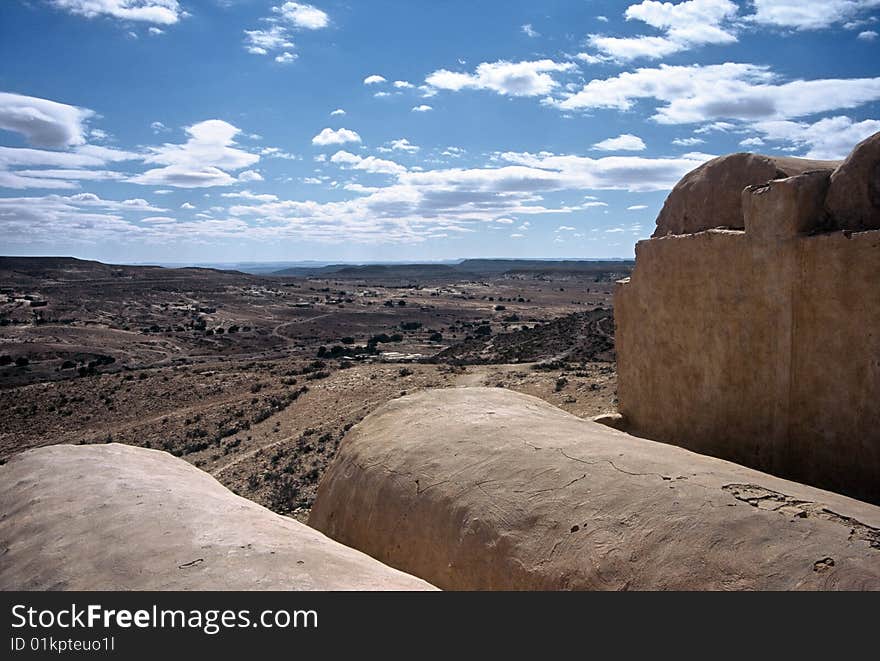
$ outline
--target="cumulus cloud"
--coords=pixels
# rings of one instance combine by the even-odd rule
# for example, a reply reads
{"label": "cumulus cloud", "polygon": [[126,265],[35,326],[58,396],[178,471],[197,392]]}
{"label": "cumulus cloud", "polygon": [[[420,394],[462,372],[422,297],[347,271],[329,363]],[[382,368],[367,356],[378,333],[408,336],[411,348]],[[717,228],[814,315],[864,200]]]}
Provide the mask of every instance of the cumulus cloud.
{"label": "cumulus cloud", "polygon": [[526,35],[531,38],[535,38],[541,35],[535,30],[531,24],[525,24],[521,26],[521,31]]}
{"label": "cumulus cloud", "polygon": [[252,170],[247,170],[242,172],[238,176],[238,180],[245,183],[259,181],[263,181],[262,175],[258,171]]}
{"label": "cumulus cloud", "polygon": [[285,51],[274,58],[275,63],[285,64],[293,62],[298,56],[295,54]]}
{"label": "cumulus cloud", "polygon": [[346,111],[344,109],[338,108],[337,108],[330,113],[331,116],[342,116],[346,115]]}
{"label": "cumulus cloud", "polygon": [[149,164],[156,164],[164,167],[151,169],[130,179],[131,182],[146,185],[166,185],[189,188],[232,185],[237,180],[228,173],[253,165],[260,160],[260,156],[235,147],[234,138],[241,130],[222,120],[213,119],[197,123],[185,129],[189,137],[185,144],[167,144],[157,147],[150,147],[144,161]]}
{"label": "cumulus cloud", "polygon": [[107,16],[127,21],[136,21],[167,25],[177,23],[185,14],[179,4],[178,0],[49,0],[54,6],[71,13],[89,18]]}
{"label": "cumulus cloud", "polygon": [[372,74],[363,79],[363,85],[369,85],[378,84],[382,83],[387,82],[383,76],[376,74]]}
{"label": "cumulus cloud", "polygon": [[22,134],[29,144],[40,147],[59,148],[85,144],[85,122],[95,114],[91,110],[45,99],[4,92],[0,92],[0,129],[12,131]]}
{"label": "cumulus cloud", "polygon": [[547,59],[543,60],[514,62],[500,61],[479,64],[473,73],[454,72],[444,69],[435,71],[426,77],[425,81],[429,86],[439,89],[457,91],[464,89],[489,90],[502,95],[519,96],[535,96],[548,94],[559,84],[551,75],[552,73],[567,72],[576,69],[576,64],[569,62],[560,63]]}
{"label": "cumulus cloud", "polygon": [[871,30],[863,31],[858,34],[857,37],[860,40],[867,41],[871,41],[875,40],[878,36],[878,32]]}
{"label": "cumulus cloud", "polygon": [[269,26],[261,29],[245,30],[245,48],[250,54],[265,55],[275,52],[274,61],[283,64],[293,62],[298,56],[294,51],[295,45],[290,36],[290,30],[315,30],[327,27],[330,19],[325,12],[309,4],[287,2],[272,9],[274,15],[263,19]]}
{"label": "cumulus cloud", "polygon": [[687,0],[676,4],[651,0],[646,0],[642,3],[629,6],[624,14],[627,21],[640,21],[662,32],[662,35],[640,35],[633,37],[614,37],[597,34],[590,35],[589,42],[593,47],[608,56],[618,60],[631,60],[639,58],[659,58],[706,44],[728,44],[736,42],[737,38],[729,22],[737,15],[738,6],[729,0]]}
{"label": "cumulus cloud", "polygon": [[390,150],[402,151],[408,153],[415,153],[419,151],[420,147],[411,143],[405,138],[393,140],[389,143]]}
{"label": "cumulus cloud", "polygon": [[405,167],[390,160],[380,159],[373,156],[363,157],[343,150],[337,152],[330,158],[330,162],[342,166],[377,174],[400,174],[406,171]]}
{"label": "cumulus cloud", "polygon": [[880,130],[880,121],[872,119],[856,122],[845,115],[820,119],[814,123],[785,121],[770,121],[757,123],[754,128],[763,135],[759,140],[784,142],[803,151],[802,155],[807,158],[826,160],[836,160],[845,158],[857,143]]}
{"label": "cumulus cloud", "polygon": [[424,104],[423,104],[412,107],[412,112],[427,112],[433,110],[432,106]]}
{"label": "cumulus cloud", "polygon": [[845,108],[851,108],[880,99],[880,78],[796,80],[785,83],[766,66],[740,63],[725,63],[720,65],[660,66],[656,68],[641,68],[604,79],[595,79],[584,85],[581,90],[562,99],[548,101],[563,110],[602,108],[630,110],[639,99],[652,99],[662,104],[653,116],[654,121],[665,124],[681,124],[726,119],[746,121],[795,118]]}
{"label": "cumulus cloud", "polygon": [[282,26],[276,25],[272,25],[267,29],[249,30],[245,30],[245,48],[249,53],[259,55],[266,55],[271,51],[275,51],[295,48],[295,44],[290,40],[286,31]]}
{"label": "cumulus cloud", "polygon": [[273,11],[281,18],[292,25],[297,28],[315,30],[324,28],[329,25],[329,17],[325,12],[312,5],[293,2],[287,2],[278,7],[274,7]]}
{"label": "cumulus cloud", "polygon": [[622,134],[614,138],[608,138],[593,145],[593,150],[606,151],[642,151],[646,149],[644,141],[638,136],[631,134]]}
{"label": "cumulus cloud", "polygon": [[360,143],[362,139],[357,132],[343,128],[336,130],[329,128],[325,128],[312,138],[312,144],[319,146],[335,145],[344,144],[349,142]]}
{"label": "cumulus cloud", "polygon": [[825,0],[810,2],[799,0],[753,0],[755,12],[744,19],[762,25],[800,30],[816,30],[823,29],[851,21],[867,11],[880,7],[880,0]]}

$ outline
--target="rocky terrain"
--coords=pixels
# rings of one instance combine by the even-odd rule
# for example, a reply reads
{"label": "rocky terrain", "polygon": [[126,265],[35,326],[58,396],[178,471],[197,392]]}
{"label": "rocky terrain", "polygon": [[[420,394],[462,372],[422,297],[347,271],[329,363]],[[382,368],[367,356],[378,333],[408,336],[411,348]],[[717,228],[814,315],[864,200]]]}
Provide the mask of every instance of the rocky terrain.
{"label": "rocky terrain", "polygon": [[442,279],[412,278],[413,269],[384,267],[367,279],[361,267],[352,279],[253,275],[228,271],[109,265],[66,258],[0,258],[0,404],[6,415],[0,433],[0,462],[28,448],[60,443],[89,444],[121,443],[167,451],[214,475],[228,488],[275,510],[305,521],[320,479],[345,432],[376,407],[403,394],[426,388],[477,385],[509,388],[541,397],[577,415],[590,416],[614,409],[616,387],[609,313],[613,280],[629,272],[626,263],[580,263],[478,261],[479,279],[456,275]]}

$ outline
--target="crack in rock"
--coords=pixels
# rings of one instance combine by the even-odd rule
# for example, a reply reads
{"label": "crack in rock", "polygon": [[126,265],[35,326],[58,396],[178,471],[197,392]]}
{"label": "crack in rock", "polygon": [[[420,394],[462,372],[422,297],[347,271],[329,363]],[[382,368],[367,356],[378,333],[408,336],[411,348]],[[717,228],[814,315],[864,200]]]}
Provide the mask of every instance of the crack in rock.
{"label": "crack in rock", "polygon": [[800,500],[779,492],[774,491],[758,485],[750,484],[726,484],[721,489],[730,493],[737,499],[761,510],[772,511],[798,518],[813,518],[833,522],[849,528],[849,540],[853,539],[867,542],[871,548],[880,550],[880,529],[865,524],[851,517],[839,514],[816,502]]}

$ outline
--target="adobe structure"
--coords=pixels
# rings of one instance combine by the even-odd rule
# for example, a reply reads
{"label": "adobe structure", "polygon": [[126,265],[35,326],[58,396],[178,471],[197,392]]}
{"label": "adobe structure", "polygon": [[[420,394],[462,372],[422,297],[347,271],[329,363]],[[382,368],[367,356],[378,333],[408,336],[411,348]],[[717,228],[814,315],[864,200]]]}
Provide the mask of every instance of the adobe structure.
{"label": "adobe structure", "polygon": [[880,504],[880,133],[859,144],[842,164],[737,154],[712,160],[684,177],[669,196],[659,216],[654,237],[638,243],[633,277],[620,282],[614,298],[619,384],[619,408],[627,431]]}

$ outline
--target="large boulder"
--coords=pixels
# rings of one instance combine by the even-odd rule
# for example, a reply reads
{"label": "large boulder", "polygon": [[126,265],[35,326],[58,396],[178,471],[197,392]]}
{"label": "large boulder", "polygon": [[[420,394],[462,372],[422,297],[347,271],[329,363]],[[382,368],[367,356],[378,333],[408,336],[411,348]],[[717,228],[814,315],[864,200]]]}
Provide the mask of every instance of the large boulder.
{"label": "large boulder", "polygon": [[116,444],[93,446],[54,445],[22,453],[0,468],[0,590],[425,590],[433,587],[334,541],[307,526],[274,513],[227,490],[210,475],[166,453]]}
{"label": "large boulder", "polygon": [[718,227],[730,229],[745,229],[741,200],[742,191],[748,186],[763,184],[771,180],[784,178],[816,170],[832,170],[839,165],[840,161],[822,161],[785,157],[773,157],[748,153],[735,153],[710,160],[684,176],[676,185],[667,198],[657,218],[657,227],[652,237],[661,237],[670,234],[690,234]]}
{"label": "large boulder", "polygon": [[858,144],[850,154],[832,174],[830,184],[825,201],[825,207],[835,229],[858,231],[872,229],[880,229],[880,133],[876,133]]}
{"label": "large boulder", "polygon": [[538,399],[499,388],[454,388],[419,392],[388,403],[351,429],[320,485],[309,523],[341,542],[446,589],[807,589],[880,589],[880,508],[669,445],[649,441],[570,415]]}

